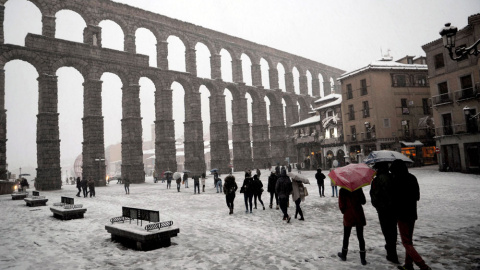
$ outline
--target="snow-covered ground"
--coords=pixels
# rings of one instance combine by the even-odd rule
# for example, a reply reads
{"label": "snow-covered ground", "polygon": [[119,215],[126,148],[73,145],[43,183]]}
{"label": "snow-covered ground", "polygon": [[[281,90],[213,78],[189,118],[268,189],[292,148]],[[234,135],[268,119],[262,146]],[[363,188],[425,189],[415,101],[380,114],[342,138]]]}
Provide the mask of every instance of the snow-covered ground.
{"label": "snow-covered ground", "polygon": [[[301,174],[308,176],[312,184],[307,186],[310,194],[302,205],[306,221],[293,220],[288,224],[283,221],[281,211],[268,208],[269,194],[265,191],[262,198],[267,208],[254,210],[252,214],[246,214],[242,194],[237,192],[234,215],[229,215],[224,195],[215,191],[212,177],[207,179],[206,192],[199,195],[193,195],[193,181],[189,180],[190,187],[177,192],[175,184],[167,191],[165,183],[154,183],[149,177],[144,184],[131,185],[131,195],[126,195],[122,185],[113,183],[108,186],[96,189],[96,198],[75,198],[76,190],[74,185],[63,186],[62,190],[40,193],[49,199],[47,206],[30,208],[26,206],[24,201],[12,201],[10,195],[0,195],[0,269],[396,269],[395,265],[386,261],[383,238],[376,213],[369,199],[369,185],[363,189],[368,201],[364,208],[367,220],[365,231],[368,266],[360,265],[358,242],[354,231],[350,239],[350,250],[346,262],[340,261],[336,254],[341,248],[343,231],[341,214],[338,208],[338,199],[331,197],[331,188],[327,182],[324,198],[320,198],[313,171],[305,171]],[[432,269],[480,269],[480,175],[438,172],[436,165],[409,170],[418,178],[421,190],[421,199],[418,205],[419,218],[414,232],[414,245]],[[120,216],[122,206],[159,210],[162,221],[172,220],[180,229],[179,235],[172,239],[172,246],[146,252],[131,250],[111,241],[105,227],[111,217]],[[60,196],[74,197],[76,203],[81,203],[88,209],[84,219],[61,221],[54,218],[49,208],[56,202],[60,202]],[[269,171],[262,171],[261,179],[266,187]],[[397,249],[401,260],[405,257],[399,238]],[[238,186],[243,182],[242,173],[235,173]],[[290,202],[289,215],[294,215],[294,203]]]}

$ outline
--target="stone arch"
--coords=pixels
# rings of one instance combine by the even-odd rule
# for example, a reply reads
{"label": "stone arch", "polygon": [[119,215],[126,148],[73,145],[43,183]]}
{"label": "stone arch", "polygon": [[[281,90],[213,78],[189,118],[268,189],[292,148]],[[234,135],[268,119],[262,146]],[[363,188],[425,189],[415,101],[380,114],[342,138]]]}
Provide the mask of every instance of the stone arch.
{"label": "stone arch", "polygon": [[[113,64],[106,64],[108,65],[103,65],[99,67],[99,68],[92,76],[98,80],[100,79],[103,74],[107,72],[112,73],[118,76],[122,82],[123,87],[129,86],[130,82],[131,82],[135,81],[130,79],[132,78],[129,76],[130,72],[128,69],[122,66]],[[137,78],[139,78],[138,76],[137,74]],[[137,82],[138,84],[138,79]]]}
{"label": "stone arch", "polygon": [[263,96],[260,95],[258,91],[255,91],[255,89],[249,87],[249,88],[246,89],[245,93],[247,93],[251,96],[252,100],[255,104],[255,102],[263,101]]}
{"label": "stone arch", "polygon": [[285,100],[286,106],[291,106],[296,105],[296,101],[295,98],[291,97],[293,96],[288,94],[283,94],[282,97],[283,100]]}
{"label": "stone arch", "polygon": [[195,44],[194,45],[193,47],[196,47],[197,44],[200,43],[204,44],[208,49],[210,52],[210,56],[215,55],[219,53],[219,50],[217,53],[217,50],[213,44],[206,38],[201,38],[191,42]]}
{"label": "stone arch", "polygon": [[151,25],[142,21],[138,21],[140,22],[136,22],[136,24],[132,25],[132,29],[133,33],[135,33],[141,28],[143,28],[151,32],[154,36],[156,40],[157,44],[162,41],[162,36],[159,32],[155,27],[154,25]]}
{"label": "stone arch", "polygon": [[12,60],[22,60],[27,62],[33,66],[34,66],[37,71],[38,74],[41,74],[43,72],[48,72],[50,71],[46,65],[44,60],[37,54],[29,51],[18,49],[20,50],[13,50],[5,53],[0,56],[0,68],[3,69],[6,63]]}
{"label": "stone arch", "polygon": [[[141,77],[145,77],[151,80],[155,86],[155,88],[158,90],[162,90],[160,80],[158,77],[158,75],[154,70],[148,69],[146,70],[140,70],[138,74],[138,79],[139,81]],[[136,83],[138,84],[138,80]]]}
{"label": "stone arch", "polygon": [[67,1],[60,1],[58,5],[54,5],[50,13],[55,15],[62,10],[69,10],[74,12],[78,14],[85,21],[86,25],[92,24],[93,20],[90,16],[87,9],[85,9],[84,5],[80,4],[75,4],[71,2]]}
{"label": "stone arch", "polygon": [[213,95],[219,94],[218,91],[219,88],[213,83],[210,81],[206,80],[203,80],[199,81],[199,86],[198,88],[202,86],[202,85],[206,87],[210,93],[211,97]]}
{"label": "stone arch", "polygon": [[88,77],[88,66],[89,66],[87,62],[80,59],[66,57],[58,60],[52,64],[51,68],[52,72],[56,73],[59,68],[64,67],[73,67],[84,77],[85,81]]}
{"label": "stone arch", "polygon": [[299,115],[300,121],[305,119],[308,117],[308,113],[310,110],[310,106],[309,108],[308,103],[303,96],[297,96],[297,101],[300,106],[299,111]]}
{"label": "stone arch", "polygon": [[171,32],[167,32],[165,41],[167,41],[167,40],[170,36],[174,36],[180,39],[185,47],[185,48],[187,51],[190,47],[191,49],[191,42],[189,37],[183,33],[179,31],[169,31]]}
{"label": "stone arch", "polygon": [[108,20],[113,22],[117,24],[121,29],[123,33],[124,37],[129,33],[131,33],[131,32],[128,26],[129,25],[123,18],[119,16],[115,16],[114,14],[109,13],[105,13],[101,15],[94,21],[94,25],[100,26],[99,25],[102,21],[106,21]]}
{"label": "stone arch", "polygon": [[184,76],[175,75],[170,77],[170,87],[175,82],[179,83],[183,88],[185,92],[185,95],[193,93],[198,93],[199,89],[195,89],[192,84],[188,79],[184,78]]}
{"label": "stone arch", "polygon": [[267,92],[265,95],[268,99],[269,100],[271,105],[277,105],[282,104],[281,99],[282,98],[284,97],[282,96],[278,96],[276,95],[272,92]]}

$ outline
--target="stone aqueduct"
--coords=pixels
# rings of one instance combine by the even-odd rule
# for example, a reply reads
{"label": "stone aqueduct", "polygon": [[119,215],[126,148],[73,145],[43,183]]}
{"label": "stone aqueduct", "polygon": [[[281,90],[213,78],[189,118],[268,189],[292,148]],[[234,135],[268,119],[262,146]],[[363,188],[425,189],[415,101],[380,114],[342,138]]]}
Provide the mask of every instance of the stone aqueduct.
{"label": "stone aqueduct", "polygon": [[[319,73],[324,78],[336,78],[344,71],[317,62],[245,40],[126,5],[104,0],[30,0],[42,13],[42,35],[27,34],[24,46],[4,44],[3,24],[6,0],[0,0],[0,123],[0,169],[6,169],[7,114],[5,108],[5,64],[12,60],[23,60],[33,65],[38,72],[37,157],[37,190],[52,190],[61,188],[61,180],[58,100],[56,71],[62,67],[72,67],[78,70],[84,78],[83,149],[83,176],[96,179],[105,174],[105,167],[98,167],[93,159],[105,156],[104,131],[101,94],[102,86],[101,75],[108,71],[119,76],[122,82],[122,174],[136,183],[145,182],[142,146],[142,130],[139,93],[139,78],[148,77],[155,84],[155,145],[156,169],[176,168],[174,128],[172,113],[172,82],[179,82],[185,90],[185,124],[190,132],[185,132],[185,167],[196,173],[205,171],[204,150],[199,88],[203,85],[210,91],[210,105],[211,165],[225,171],[229,169],[228,125],[226,118],[224,89],[230,90],[233,97],[233,152],[235,168],[261,167],[268,162],[283,161],[288,153],[287,140],[288,128],[284,125],[282,99],[286,101],[286,120],[287,126],[307,117],[312,101],[320,96]],[[62,10],[70,10],[79,14],[86,23],[83,43],[55,39],[56,13]],[[157,41],[157,67],[150,67],[148,56],[137,54],[135,46],[135,31],[140,28],[146,28],[153,33]],[[115,21],[124,32],[124,51],[102,48],[102,28],[97,25],[104,20]],[[168,70],[168,44],[166,40],[171,35],[180,38],[185,46],[186,73]],[[211,79],[197,78],[195,45],[199,42],[207,46],[210,52]],[[233,83],[223,81],[221,71],[221,57],[219,53],[223,48],[231,54]],[[246,54],[251,60],[252,87],[243,84],[241,54]],[[253,149],[250,143],[246,93],[251,95],[253,102]],[[261,57],[268,62],[270,89],[265,89],[262,85],[260,62]],[[278,62],[285,66],[285,79],[286,93],[279,89]],[[294,94],[293,66],[299,71],[300,95]],[[312,92],[314,97],[308,95],[307,70],[312,76]],[[267,121],[265,96],[270,99],[270,127]],[[324,88],[327,95],[330,88],[330,82],[325,79]]]}

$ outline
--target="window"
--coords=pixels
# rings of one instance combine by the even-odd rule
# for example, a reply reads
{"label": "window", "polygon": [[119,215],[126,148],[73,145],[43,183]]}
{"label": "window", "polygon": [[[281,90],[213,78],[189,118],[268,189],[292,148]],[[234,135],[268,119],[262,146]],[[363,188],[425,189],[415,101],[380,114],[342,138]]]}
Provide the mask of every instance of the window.
{"label": "window", "polygon": [[416,80],[417,87],[418,86],[427,86],[427,80],[425,75],[417,75]]}
{"label": "window", "polygon": [[450,101],[448,87],[447,82],[443,82],[438,84],[438,89],[440,97],[440,101],[443,102],[448,102]]}
{"label": "window", "polygon": [[395,86],[400,87],[405,87],[406,85],[406,76],[404,75],[397,75],[395,76],[396,82]]}
{"label": "window", "polygon": [[364,96],[362,95],[367,95],[367,86],[366,79],[363,79],[360,81],[361,85],[361,95]]}
{"label": "window", "polygon": [[354,108],[353,105],[348,105],[349,120],[355,120]]}
{"label": "window", "polygon": [[390,120],[388,117],[387,119],[383,119],[383,124],[384,128],[390,128]]}
{"label": "window", "polygon": [[332,117],[334,114],[335,113],[331,110],[329,110],[328,112],[327,110],[326,116],[328,117]]}
{"label": "window", "polygon": [[369,108],[368,101],[363,101],[363,118],[366,118],[370,116],[369,113]]}
{"label": "window", "polygon": [[478,125],[476,119],[471,116],[476,116],[476,110],[474,107],[473,109],[469,109],[468,112],[465,112],[465,115],[466,129],[468,133],[477,133],[478,131]]}
{"label": "window", "polygon": [[348,84],[347,87],[347,99],[352,99],[353,97],[352,89],[352,85],[350,84]]}
{"label": "window", "polygon": [[424,115],[429,115],[430,113],[430,108],[428,103],[428,99],[426,98],[422,98],[422,102],[423,112]]}
{"label": "window", "polygon": [[402,114],[404,115],[408,115],[409,113],[409,109],[407,105],[407,99],[401,99],[401,104]]}
{"label": "window", "polygon": [[468,97],[473,97],[473,85],[471,75],[465,75],[467,76],[460,77],[461,91],[461,99],[470,98]]}
{"label": "window", "polygon": [[335,137],[334,134],[334,128],[331,128],[330,130],[329,128],[330,138],[334,138]]}
{"label": "window", "polygon": [[443,129],[444,135],[451,135],[453,134],[452,123],[452,118],[450,113],[447,113],[442,115],[443,125]]}
{"label": "window", "polygon": [[352,141],[356,141],[356,130],[355,126],[350,126],[352,138]]}
{"label": "window", "polygon": [[407,63],[409,64],[413,64],[413,57],[407,57]]}
{"label": "window", "polygon": [[443,68],[445,66],[444,62],[443,53],[441,53],[434,56],[434,61],[435,69]]}

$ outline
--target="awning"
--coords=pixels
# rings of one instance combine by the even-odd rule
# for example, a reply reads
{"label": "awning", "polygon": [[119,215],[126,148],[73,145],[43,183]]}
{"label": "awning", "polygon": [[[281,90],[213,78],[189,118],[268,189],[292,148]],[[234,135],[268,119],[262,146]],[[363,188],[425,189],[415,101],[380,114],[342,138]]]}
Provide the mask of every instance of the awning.
{"label": "awning", "polygon": [[410,147],[423,146],[423,143],[417,140],[413,142],[409,142],[401,141],[399,142],[403,145],[401,146]]}

